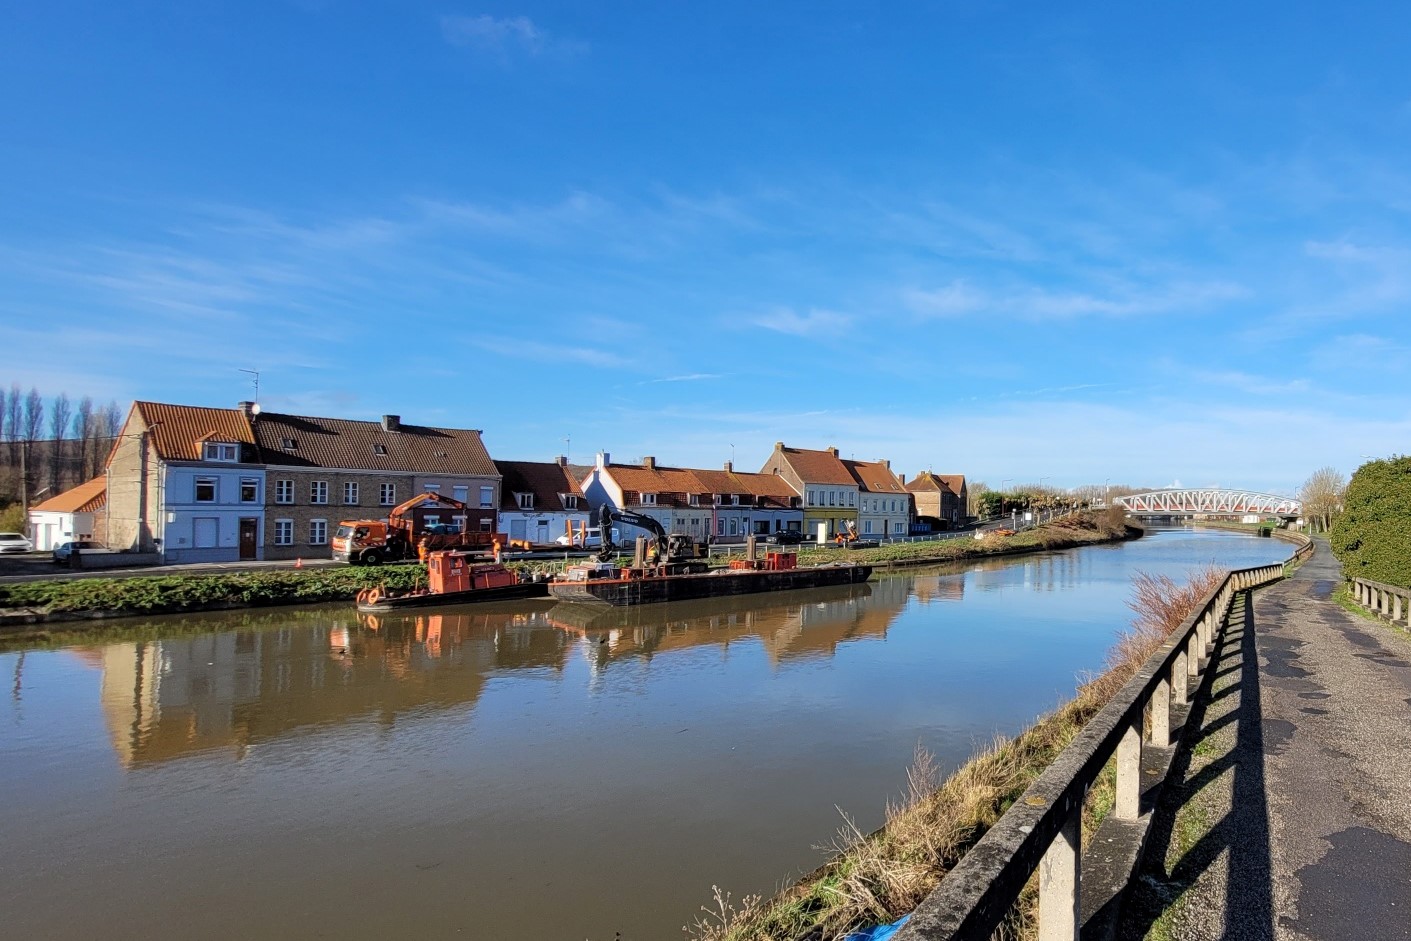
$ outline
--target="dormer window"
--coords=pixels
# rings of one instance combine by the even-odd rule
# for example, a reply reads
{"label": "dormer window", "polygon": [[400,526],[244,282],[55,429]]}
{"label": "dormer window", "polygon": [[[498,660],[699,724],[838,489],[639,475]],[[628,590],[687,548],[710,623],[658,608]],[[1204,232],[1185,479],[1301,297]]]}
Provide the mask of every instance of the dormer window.
{"label": "dormer window", "polygon": [[204,457],[205,461],[234,463],[238,461],[239,446],[235,443],[213,442],[209,441],[204,443]]}
{"label": "dormer window", "polygon": [[521,509],[528,510],[533,508],[534,504],[534,493],[514,493],[517,505]]}
{"label": "dormer window", "polygon": [[645,506],[657,506],[657,493],[641,493],[641,504]]}
{"label": "dormer window", "polygon": [[291,437],[285,437],[281,439],[281,448],[288,451],[297,450],[297,443],[295,439]]}
{"label": "dormer window", "polygon": [[700,504],[700,495],[693,493],[689,495],[689,505],[693,507],[698,507]]}
{"label": "dormer window", "polygon": [[731,494],[731,505],[736,506],[740,506],[740,496],[737,494]]}
{"label": "dormer window", "polygon": [[563,508],[569,510],[574,510],[578,509],[578,499],[577,495],[571,494],[560,494]]}

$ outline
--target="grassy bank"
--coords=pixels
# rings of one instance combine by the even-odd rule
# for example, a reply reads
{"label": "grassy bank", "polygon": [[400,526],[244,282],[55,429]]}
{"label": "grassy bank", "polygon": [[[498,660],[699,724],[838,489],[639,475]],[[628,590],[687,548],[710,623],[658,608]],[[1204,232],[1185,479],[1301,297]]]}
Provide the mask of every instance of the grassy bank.
{"label": "grassy bank", "polygon": [[[689,930],[694,941],[834,941],[850,932],[891,921],[914,909],[954,865],[1020,796],[1220,580],[1224,574],[1211,569],[1182,586],[1160,577],[1138,576],[1132,607],[1138,617],[1109,654],[1105,672],[1079,688],[1077,696],[1012,739],[1001,739],[939,783],[933,761],[920,753],[909,775],[908,796],[887,809],[884,827],[865,835],[848,821],[840,833],[835,858],[774,898],[747,897],[736,902],[716,888],[715,903]],[[1084,834],[1092,833],[1114,803],[1114,774],[1110,766],[1089,794],[1085,807]],[[1031,886],[1000,932],[1000,937],[1027,938],[1034,935],[1036,898]]]}

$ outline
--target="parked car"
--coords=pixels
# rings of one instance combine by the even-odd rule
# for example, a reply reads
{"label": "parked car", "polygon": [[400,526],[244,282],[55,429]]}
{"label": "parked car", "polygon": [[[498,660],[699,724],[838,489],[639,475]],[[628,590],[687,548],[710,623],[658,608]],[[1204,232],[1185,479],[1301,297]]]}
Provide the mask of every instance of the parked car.
{"label": "parked car", "polygon": [[[567,547],[572,546],[580,548],[600,548],[602,544],[601,531],[599,527],[588,527],[585,534],[581,535],[577,533],[572,538],[567,534],[558,537],[555,541],[559,546]],[[611,533],[614,542],[620,544],[621,540],[618,529],[614,528]]]}
{"label": "parked car", "polygon": [[19,533],[5,532],[0,534],[0,553],[25,553],[33,551],[33,545],[29,538]]}
{"label": "parked car", "polygon": [[772,534],[768,539],[768,542],[779,545],[798,545],[804,542],[806,537],[803,532],[796,530],[782,530]]}
{"label": "parked car", "polygon": [[52,551],[52,562],[57,563],[68,562],[75,550],[89,550],[102,548],[97,543],[88,541],[69,541],[56,546]]}

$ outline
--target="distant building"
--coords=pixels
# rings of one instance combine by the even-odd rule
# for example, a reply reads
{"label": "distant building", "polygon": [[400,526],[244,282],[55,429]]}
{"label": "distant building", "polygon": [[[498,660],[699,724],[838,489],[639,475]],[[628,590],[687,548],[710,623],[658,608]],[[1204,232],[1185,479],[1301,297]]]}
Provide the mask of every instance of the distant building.
{"label": "distant building", "polygon": [[909,534],[912,517],[912,500],[901,479],[891,472],[889,461],[866,462],[843,459],[843,464],[857,483],[859,496],[857,526],[861,537],[901,537]]}
{"label": "distant building", "polygon": [[857,524],[858,514],[859,484],[840,458],[836,446],[821,451],[786,447],[783,442],[776,442],[774,450],[761,469],[761,473],[780,476],[802,498],[803,530],[811,537],[816,535],[821,524],[828,539],[847,529],[847,523]]}
{"label": "distant building", "polygon": [[588,502],[565,457],[557,461],[546,463],[536,462],[496,461],[496,466],[502,475],[499,531],[507,534],[511,539],[546,544],[568,533],[571,526],[575,532],[591,524]]}
{"label": "distant building", "polygon": [[964,475],[938,475],[926,470],[904,486],[911,493],[915,504],[915,514],[920,522],[931,521],[934,529],[949,529],[964,525],[968,517],[968,488]]}
{"label": "distant building", "polygon": [[103,542],[105,535],[103,510],[106,504],[106,477],[99,476],[31,507],[29,513],[29,527],[35,550],[49,551],[66,541],[90,541]]}

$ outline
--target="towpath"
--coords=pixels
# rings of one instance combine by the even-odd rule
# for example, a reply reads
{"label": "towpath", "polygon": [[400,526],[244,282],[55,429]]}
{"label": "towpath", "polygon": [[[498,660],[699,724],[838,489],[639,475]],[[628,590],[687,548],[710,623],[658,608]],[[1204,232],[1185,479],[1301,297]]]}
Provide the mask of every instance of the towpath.
{"label": "towpath", "polygon": [[1154,828],[1143,882],[1122,929],[1125,938],[1411,941],[1411,637],[1397,629],[1348,612],[1330,599],[1342,573],[1326,542],[1320,541],[1313,557],[1285,581],[1241,600],[1219,650],[1216,680],[1195,703],[1192,746],[1179,763],[1169,802]]}

